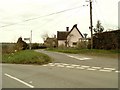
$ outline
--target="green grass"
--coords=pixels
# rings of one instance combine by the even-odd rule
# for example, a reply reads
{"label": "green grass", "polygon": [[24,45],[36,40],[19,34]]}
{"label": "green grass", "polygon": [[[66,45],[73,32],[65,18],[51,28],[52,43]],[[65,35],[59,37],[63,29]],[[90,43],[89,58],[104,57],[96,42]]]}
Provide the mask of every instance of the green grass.
{"label": "green grass", "polygon": [[39,65],[43,64],[46,64],[53,61],[52,60],[49,56],[48,56],[44,54],[30,50],[22,50],[24,51],[20,51],[15,53],[7,54],[3,54],[2,59],[2,63],[8,63],[23,64],[41,64]]}
{"label": "green grass", "polygon": [[116,50],[105,50],[91,49],[83,49],[69,48],[64,49],[56,48],[54,49],[46,49],[49,51],[60,52],[64,53],[77,54],[84,54],[89,55],[100,56],[113,57],[117,57],[118,56],[118,52],[119,54],[120,52],[119,52]]}

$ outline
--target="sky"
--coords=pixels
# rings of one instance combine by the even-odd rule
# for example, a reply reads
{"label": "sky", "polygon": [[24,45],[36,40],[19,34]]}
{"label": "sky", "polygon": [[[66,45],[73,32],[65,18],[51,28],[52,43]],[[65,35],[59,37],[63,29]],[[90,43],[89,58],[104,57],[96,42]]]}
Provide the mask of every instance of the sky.
{"label": "sky", "polygon": [[[47,34],[51,37],[52,37],[57,34],[57,31],[66,31],[66,27],[72,28],[74,24],[77,24],[78,28],[82,34],[86,33],[89,35],[86,37],[90,37],[90,32],[89,28],[90,24],[90,18],[89,3],[88,1],[90,0],[0,0],[0,42],[17,42],[18,38],[21,37],[24,39],[25,38],[29,38],[31,34],[31,29],[32,31],[32,42],[35,43],[43,43],[43,39],[42,36],[46,34]],[[99,20],[100,20],[102,24],[102,26],[106,29],[103,31],[114,29],[115,31],[118,27],[118,3],[120,0],[92,0],[93,2],[93,26],[95,27],[98,19]]]}

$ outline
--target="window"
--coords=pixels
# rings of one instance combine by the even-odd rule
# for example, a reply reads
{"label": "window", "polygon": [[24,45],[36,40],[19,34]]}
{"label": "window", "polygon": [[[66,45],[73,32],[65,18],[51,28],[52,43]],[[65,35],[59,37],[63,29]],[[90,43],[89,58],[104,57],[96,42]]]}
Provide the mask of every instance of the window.
{"label": "window", "polygon": [[77,45],[77,42],[73,42],[73,45]]}

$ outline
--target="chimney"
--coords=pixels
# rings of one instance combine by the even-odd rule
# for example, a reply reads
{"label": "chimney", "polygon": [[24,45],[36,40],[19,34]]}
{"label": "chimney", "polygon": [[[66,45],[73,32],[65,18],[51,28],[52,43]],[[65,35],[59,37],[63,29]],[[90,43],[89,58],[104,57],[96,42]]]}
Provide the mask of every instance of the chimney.
{"label": "chimney", "polygon": [[69,27],[66,27],[66,31],[69,31]]}
{"label": "chimney", "polygon": [[56,35],[54,35],[54,38],[56,38]]}

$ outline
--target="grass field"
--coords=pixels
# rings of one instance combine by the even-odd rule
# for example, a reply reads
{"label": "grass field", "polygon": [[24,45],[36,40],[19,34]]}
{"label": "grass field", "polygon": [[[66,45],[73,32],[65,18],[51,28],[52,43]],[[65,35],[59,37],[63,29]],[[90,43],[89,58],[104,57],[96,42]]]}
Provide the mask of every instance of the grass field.
{"label": "grass field", "polygon": [[119,50],[105,50],[91,49],[78,49],[72,48],[66,49],[68,48],[65,49],[56,48],[52,49],[46,49],[49,51],[60,52],[64,53],[77,54],[84,54],[88,55],[101,56],[113,57],[117,57],[118,56],[118,52],[119,54],[120,52],[117,51]]}
{"label": "grass field", "polygon": [[52,60],[49,56],[48,56],[44,54],[40,53],[30,50],[22,50],[24,51],[15,52],[17,53],[3,54],[2,57],[2,63],[8,63],[23,64],[46,64],[53,61]]}

